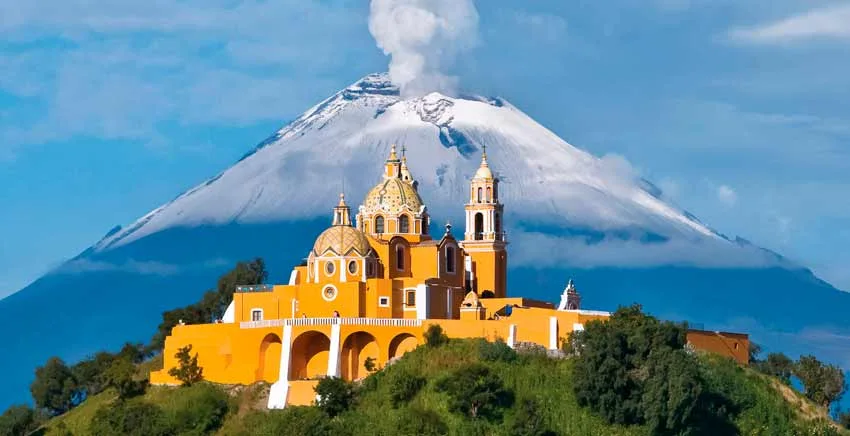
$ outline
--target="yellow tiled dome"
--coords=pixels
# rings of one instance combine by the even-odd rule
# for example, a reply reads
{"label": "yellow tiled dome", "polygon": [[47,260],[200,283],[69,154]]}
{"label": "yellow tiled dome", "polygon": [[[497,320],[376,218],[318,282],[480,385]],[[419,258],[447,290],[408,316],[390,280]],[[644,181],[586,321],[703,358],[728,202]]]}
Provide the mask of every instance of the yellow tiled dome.
{"label": "yellow tiled dome", "polygon": [[364,201],[363,205],[366,210],[373,213],[380,212],[385,212],[391,214],[398,214],[404,211],[410,211],[414,213],[419,213],[422,207],[423,203],[415,188],[411,184],[394,177],[385,179],[369,191]]}
{"label": "yellow tiled dome", "polygon": [[341,256],[355,254],[361,256],[367,256],[371,249],[369,242],[365,234],[356,228],[346,225],[337,225],[329,228],[322,232],[316,240],[313,249],[314,255],[321,256],[329,250],[335,254]]}

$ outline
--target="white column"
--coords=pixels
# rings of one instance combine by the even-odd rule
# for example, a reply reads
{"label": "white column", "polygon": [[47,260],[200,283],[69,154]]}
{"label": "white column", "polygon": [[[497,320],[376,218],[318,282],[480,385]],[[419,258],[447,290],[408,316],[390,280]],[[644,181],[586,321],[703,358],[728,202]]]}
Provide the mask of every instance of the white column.
{"label": "white column", "polygon": [[321,263],[317,260],[315,258],[313,262],[314,264],[314,277],[315,283],[319,283],[319,263]]}
{"label": "white column", "polygon": [[554,317],[550,317],[550,327],[549,350],[558,350],[558,318],[553,316]]}
{"label": "white column", "polygon": [[515,324],[511,324],[509,327],[509,332],[508,336],[507,345],[511,348],[515,348],[516,342],[516,335],[517,331],[516,326]]}
{"label": "white column", "polygon": [[340,325],[337,318],[331,326],[331,331],[330,346],[328,360],[327,377],[339,377],[340,361],[339,363],[340,351]]}
{"label": "white column", "polygon": [[429,307],[430,303],[428,296],[428,286],[425,284],[421,284],[417,286],[415,293],[417,318],[418,319],[427,319],[429,311]]}
{"label": "white column", "polygon": [[339,267],[340,274],[340,278],[339,278],[341,282],[345,282],[346,280],[346,269],[345,260],[344,258],[340,258],[340,269]]}
{"label": "white column", "polygon": [[282,409],[286,406],[289,386],[288,379],[291,357],[291,349],[292,329],[292,325],[284,325],[278,379],[271,387],[267,407],[270,409]]}
{"label": "white column", "polygon": [[452,288],[448,287],[446,290],[446,319],[451,319],[452,317]]}

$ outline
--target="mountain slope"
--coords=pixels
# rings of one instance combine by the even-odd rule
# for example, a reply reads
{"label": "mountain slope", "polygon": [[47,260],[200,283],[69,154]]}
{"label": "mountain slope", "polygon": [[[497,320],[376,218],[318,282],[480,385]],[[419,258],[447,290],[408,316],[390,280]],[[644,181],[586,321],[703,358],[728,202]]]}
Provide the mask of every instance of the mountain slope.
{"label": "mountain slope", "polygon": [[576,278],[586,308],[610,310],[637,301],[654,314],[706,324],[709,328],[746,330],[754,334],[756,341],[794,353],[815,350],[830,361],[850,362],[834,342],[848,330],[845,315],[850,307],[850,297],[772,252],[717,233],[686,212],[664,202],[662,193],[649,182],[639,179],[621,158],[597,158],[566,143],[501,98],[451,97],[435,94],[404,100],[384,75],[370,75],[320,103],[267,139],[231,167],[125,227],[112,229],[103,239],[50,274],[0,302],[0,329],[19,332],[9,343],[9,353],[19,357],[0,364],[4,374],[0,404],[24,398],[33,367],[55,353],[72,361],[96,350],[128,340],[149,340],[161,311],[193,302],[236,260],[264,256],[276,282],[286,282],[291,267],[305,257],[316,236],[329,224],[330,210],[342,189],[354,205],[380,177],[381,167],[392,143],[405,146],[410,166],[439,233],[445,220],[462,224],[468,181],[478,164],[480,150],[486,145],[490,164],[501,176],[509,243],[509,294],[556,300],[568,277]]}

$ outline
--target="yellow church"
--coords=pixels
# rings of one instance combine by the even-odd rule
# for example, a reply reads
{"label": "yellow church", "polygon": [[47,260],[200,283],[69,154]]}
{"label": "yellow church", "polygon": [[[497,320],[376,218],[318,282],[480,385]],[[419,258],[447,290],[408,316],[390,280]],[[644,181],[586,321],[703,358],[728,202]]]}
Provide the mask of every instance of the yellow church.
{"label": "yellow church", "polygon": [[[463,239],[457,240],[448,224],[439,240],[429,236],[430,217],[405,159],[392,147],[380,181],[368,192],[352,223],[351,210],[342,194],[332,212],[332,225],[317,237],[304,265],[293,268],[287,285],[239,286],[222,320],[214,324],[176,325],[165,342],[163,370],[151,373],[152,384],[177,384],[167,370],[178,365],[174,355],[180,347],[191,345],[207,380],[225,384],[249,384],[261,381],[272,383],[268,408],[310,404],[316,397],[313,389],[321,377],[333,376],[354,380],[366,377],[365,361],[369,357],[380,367],[422,343],[423,332],[432,324],[440,325],[448,337],[502,339],[512,348],[521,342],[534,343],[556,351],[563,339],[590,320],[608,318],[609,312],[581,310],[579,294],[570,280],[558,304],[506,295],[507,243],[503,225],[503,205],[499,199],[499,181],[488,166],[486,152],[482,153],[480,166],[471,178]],[[699,348],[730,350],[729,354],[740,361],[748,344],[746,335],[689,332],[689,339]]]}

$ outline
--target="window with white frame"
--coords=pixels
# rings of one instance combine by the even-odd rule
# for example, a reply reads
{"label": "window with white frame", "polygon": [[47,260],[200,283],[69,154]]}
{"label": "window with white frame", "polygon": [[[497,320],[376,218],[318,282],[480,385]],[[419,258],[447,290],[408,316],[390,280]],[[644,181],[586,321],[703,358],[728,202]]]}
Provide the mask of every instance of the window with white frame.
{"label": "window with white frame", "polygon": [[416,301],[415,296],[415,290],[408,290],[406,293],[406,305],[409,306],[415,306]]}
{"label": "window with white frame", "polygon": [[263,319],[263,310],[261,309],[252,309],[251,314],[251,320],[254,321],[262,321]]}
{"label": "window with white frame", "polygon": [[379,297],[379,299],[378,303],[380,307],[389,307],[389,297],[383,296],[384,297]]}

